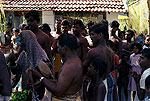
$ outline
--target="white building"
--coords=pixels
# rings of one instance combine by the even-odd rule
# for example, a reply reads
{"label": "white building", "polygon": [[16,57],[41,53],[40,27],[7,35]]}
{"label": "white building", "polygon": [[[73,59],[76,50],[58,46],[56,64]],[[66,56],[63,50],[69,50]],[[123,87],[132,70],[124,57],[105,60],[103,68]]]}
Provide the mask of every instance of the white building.
{"label": "white building", "polygon": [[[8,19],[8,20],[12,21],[11,20],[16,22],[15,27],[22,23],[22,17],[20,17],[24,15],[23,11],[24,12],[31,10],[36,10],[40,12],[42,21],[41,23],[48,23],[51,27],[52,30],[54,30],[54,27],[55,19],[59,18],[63,18],[64,15],[69,17],[79,15],[77,14],[81,14],[82,16],[86,15],[86,17],[94,16],[98,16],[97,17],[98,20],[105,19],[109,21],[110,22],[113,20],[118,20],[118,14],[119,12],[123,13],[127,12],[125,8],[123,0],[3,0],[2,3]],[[66,15],[67,14],[69,15]]]}

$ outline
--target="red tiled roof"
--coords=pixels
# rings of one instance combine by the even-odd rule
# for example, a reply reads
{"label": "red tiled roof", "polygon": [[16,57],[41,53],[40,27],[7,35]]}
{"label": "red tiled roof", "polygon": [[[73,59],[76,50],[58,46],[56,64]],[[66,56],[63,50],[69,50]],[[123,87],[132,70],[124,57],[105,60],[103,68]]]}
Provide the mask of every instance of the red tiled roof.
{"label": "red tiled roof", "polygon": [[3,0],[2,3],[4,7],[5,10],[18,11],[26,11],[31,10],[48,11],[90,11],[107,12],[126,12],[124,5],[122,0]]}

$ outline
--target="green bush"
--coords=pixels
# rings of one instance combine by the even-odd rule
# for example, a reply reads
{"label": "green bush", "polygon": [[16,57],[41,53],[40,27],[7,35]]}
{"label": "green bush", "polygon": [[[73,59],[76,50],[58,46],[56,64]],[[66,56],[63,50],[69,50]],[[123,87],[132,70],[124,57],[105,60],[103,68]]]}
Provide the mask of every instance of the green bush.
{"label": "green bush", "polygon": [[10,101],[27,101],[28,91],[26,90],[22,91],[20,91],[12,93],[12,95],[9,100]]}

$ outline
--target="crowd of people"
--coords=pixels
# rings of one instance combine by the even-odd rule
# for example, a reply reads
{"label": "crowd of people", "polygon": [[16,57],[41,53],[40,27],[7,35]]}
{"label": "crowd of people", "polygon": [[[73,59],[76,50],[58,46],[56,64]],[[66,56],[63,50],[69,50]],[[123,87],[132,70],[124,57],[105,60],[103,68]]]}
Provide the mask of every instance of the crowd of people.
{"label": "crowd of people", "polygon": [[40,100],[43,101],[86,101],[149,101],[150,99],[150,36],[141,34],[137,38],[135,31],[131,30],[121,31],[119,28],[119,23],[114,20],[109,24],[107,20],[104,19],[97,23],[93,21],[89,21],[85,26],[80,19],[74,19],[71,23],[67,20],[62,20],[58,19],[55,24],[56,30],[53,34],[51,31],[51,29],[48,24],[44,23],[39,26],[40,19],[39,12],[33,10],[26,13],[25,18],[28,24],[22,24],[17,28],[12,29],[12,24],[8,22],[8,30],[5,36],[5,43],[1,42],[1,46],[9,46],[11,49],[9,56],[3,56],[5,55],[1,50],[0,54],[1,58],[0,65],[0,99],[7,101],[14,91],[15,92],[21,90],[29,90],[30,92],[27,96],[27,101],[35,100],[36,101]]}

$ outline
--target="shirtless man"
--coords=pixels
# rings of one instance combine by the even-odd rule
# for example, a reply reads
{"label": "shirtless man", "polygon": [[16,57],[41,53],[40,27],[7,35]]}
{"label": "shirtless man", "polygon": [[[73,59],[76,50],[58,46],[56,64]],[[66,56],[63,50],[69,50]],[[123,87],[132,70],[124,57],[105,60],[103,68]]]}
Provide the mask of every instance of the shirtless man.
{"label": "shirtless man", "polygon": [[49,79],[43,78],[41,74],[35,70],[34,69],[30,69],[32,72],[34,76],[38,77],[48,90],[54,95],[60,98],[60,96],[62,100],[68,100],[70,101],[72,99],[65,99],[67,96],[77,98],[77,92],[79,91],[82,84],[83,77],[82,65],[81,61],[77,55],[76,48],[77,50],[77,38],[70,34],[62,34],[58,39],[58,51],[60,54],[65,60],[64,65],[63,63],[62,69],[59,75],[58,80],[58,81],[53,80],[55,79]]}
{"label": "shirtless man", "polygon": [[31,11],[29,11],[25,16],[25,18],[27,21],[28,26],[31,31],[36,35],[37,39],[38,42],[45,51],[46,52],[49,59],[52,60],[51,53],[50,44],[50,40],[48,36],[49,35],[47,35],[42,31],[38,28],[38,25],[40,21],[39,13],[37,11],[33,10]]}
{"label": "shirtless man", "polygon": [[[107,84],[105,79],[105,86],[106,84],[108,87],[108,91],[107,96],[108,100],[106,101],[111,101],[112,99],[112,93],[111,93],[113,85],[109,80],[113,81],[112,80],[110,73],[113,70],[114,66],[114,60],[113,53],[111,49],[107,47],[106,42],[107,41],[109,37],[108,30],[108,26],[105,24],[99,24],[101,23],[94,25],[90,30],[90,36],[94,45],[95,47],[96,45],[96,47],[88,51],[85,61],[83,62],[84,74],[88,73],[87,72],[88,66],[90,65],[91,61],[95,59],[95,58],[99,58],[103,60],[107,65],[106,72],[105,72],[103,77],[102,77],[104,80],[107,76]],[[111,84],[109,84],[110,82]],[[110,86],[108,85],[112,85]]]}
{"label": "shirtless man", "polygon": [[57,45],[57,41],[51,34],[51,30],[50,26],[46,23],[45,23],[41,25],[40,25],[39,29],[40,29],[48,35],[50,39],[50,46],[52,55],[52,57],[55,51],[56,51]]}
{"label": "shirtless man", "polygon": [[108,40],[109,36],[108,32],[108,28],[106,24],[97,24],[93,26],[90,30],[90,36],[94,45],[95,47],[96,45],[96,47],[90,50],[89,51],[87,54],[87,56],[84,62],[83,61],[84,72],[86,72],[88,67],[93,59],[97,58],[98,57],[104,60],[107,64],[107,73],[106,71],[105,76],[109,73],[110,73],[112,68],[114,64],[113,53],[111,49],[107,47],[106,42]]}
{"label": "shirtless man", "polygon": [[82,29],[84,26],[83,22],[80,20],[76,19],[74,20],[73,21],[72,26],[73,34],[77,37],[79,45],[78,43],[78,46],[77,53],[82,62],[85,60],[88,50],[88,45],[89,47],[87,39],[85,38],[81,35]]}
{"label": "shirtless man", "polygon": [[69,21],[65,19],[66,20],[63,20],[61,24],[61,28],[63,33],[68,33],[69,29],[70,31],[69,26],[70,26]]}

